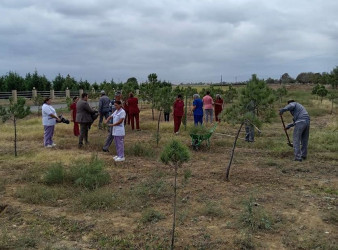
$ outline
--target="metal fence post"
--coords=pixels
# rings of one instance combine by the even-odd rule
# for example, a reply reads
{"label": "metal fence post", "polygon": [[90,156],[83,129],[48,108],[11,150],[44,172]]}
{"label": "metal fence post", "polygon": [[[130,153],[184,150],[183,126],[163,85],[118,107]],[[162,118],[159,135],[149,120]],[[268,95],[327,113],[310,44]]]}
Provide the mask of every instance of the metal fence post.
{"label": "metal fence post", "polygon": [[17,103],[17,90],[12,90],[12,94],[13,102],[16,103]]}

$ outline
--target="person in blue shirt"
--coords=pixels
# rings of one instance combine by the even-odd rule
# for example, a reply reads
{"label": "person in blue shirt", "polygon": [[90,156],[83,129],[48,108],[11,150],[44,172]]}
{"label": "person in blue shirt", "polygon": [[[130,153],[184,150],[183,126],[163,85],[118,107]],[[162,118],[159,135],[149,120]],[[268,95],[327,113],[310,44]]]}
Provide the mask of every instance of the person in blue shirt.
{"label": "person in blue shirt", "polygon": [[310,117],[308,113],[304,107],[299,103],[298,103],[293,100],[289,100],[287,105],[283,108],[278,111],[281,117],[285,111],[289,111],[293,117],[293,123],[288,124],[285,129],[286,130],[291,128],[295,126],[293,136],[293,147],[294,149],[295,161],[301,161],[307,159],[307,149],[309,137],[310,123]]}
{"label": "person in blue shirt", "polygon": [[194,125],[197,126],[199,122],[201,126],[203,122],[203,102],[198,94],[194,94],[193,97],[194,101],[193,102],[193,109],[192,109],[194,116]]}

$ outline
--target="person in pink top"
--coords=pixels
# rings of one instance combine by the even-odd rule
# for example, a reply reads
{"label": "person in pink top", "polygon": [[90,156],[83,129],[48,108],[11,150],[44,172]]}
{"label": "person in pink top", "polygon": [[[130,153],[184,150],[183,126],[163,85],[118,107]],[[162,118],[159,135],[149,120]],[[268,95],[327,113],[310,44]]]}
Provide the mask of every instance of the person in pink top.
{"label": "person in pink top", "polygon": [[202,100],[203,101],[203,105],[205,117],[206,124],[209,120],[210,117],[210,123],[214,122],[213,121],[213,105],[214,103],[212,97],[210,95],[210,91],[207,91],[205,96],[204,96]]}

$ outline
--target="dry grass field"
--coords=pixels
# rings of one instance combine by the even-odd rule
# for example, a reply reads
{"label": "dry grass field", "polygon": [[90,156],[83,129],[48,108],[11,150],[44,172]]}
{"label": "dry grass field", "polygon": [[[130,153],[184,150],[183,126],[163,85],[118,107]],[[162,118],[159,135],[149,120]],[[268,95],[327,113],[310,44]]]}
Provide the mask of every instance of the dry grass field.
{"label": "dry grass field", "polygon": [[[179,169],[176,238],[176,249],[338,249],[338,212],[337,208],[338,190],[338,132],[337,109],[331,114],[328,100],[321,103],[312,96],[308,87],[289,88],[288,98],[299,100],[310,112],[311,124],[308,160],[301,162],[293,162],[293,150],[288,145],[278,116],[271,124],[264,124],[261,135],[256,135],[254,144],[240,139],[237,144],[229,182],[225,182],[225,171],[228,163],[237,126],[233,126],[223,122],[219,124],[208,149],[205,144],[197,151],[192,150],[189,130],[193,124],[190,116],[186,131],[182,125],[180,135],[173,135],[173,121],[160,123],[161,143],[156,147],[155,133],[158,123],[151,120],[151,110],[143,106],[141,112],[141,131],[132,131],[127,125],[125,143],[126,162],[115,163],[112,157],[115,151],[113,144],[109,153],[102,152],[102,146],[107,134],[106,130],[99,130],[96,121],[89,133],[90,144],[81,149],[77,148],[77,139],[72,133],[72,125],[57,124],[54,138],[57,147],[49,149],[43,147],[43,129],[40,118],[35,113],[18,122],[18,157],[14,157],[13,146],[14,131],[10,121],[0,125],[0,249],[170,249],[174,170],[160,162],[159,157],[164,145],[173,138],[180,140],[191,149],[191,160]],[[292,117],[287,113],[283,118],[289,122]],[[281,107],[276,102],[276,110]]]}

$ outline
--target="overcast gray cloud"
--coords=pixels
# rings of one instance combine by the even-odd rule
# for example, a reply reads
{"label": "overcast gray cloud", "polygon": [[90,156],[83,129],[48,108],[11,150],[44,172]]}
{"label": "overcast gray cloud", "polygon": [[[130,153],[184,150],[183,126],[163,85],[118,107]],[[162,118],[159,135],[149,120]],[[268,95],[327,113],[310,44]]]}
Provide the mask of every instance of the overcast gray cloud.
{"label": "overcast gray cloud", "polygon": [[146,0],[57,0],[1,0],[0,5],[1,20],[0,25],[0,60],[1,76],[11,70],[23,75],[36,69],[41,74],[45,74],[51,81],[59,72],[63,75],[69,74],[78,80],[85,79],[91,82],[107,80],[124,81],[130,77],[135,77],[140,81],[145,81],[149,73],[156,73],[160,79],[175,83],[186,82],[219,82],[221,75],[225,81],[246,80],[254,73],[263,78],[279,78],[285,71],[295,78],[300,72],[328,72],[338,65],[338,1],[334,0],[204,0]]}

